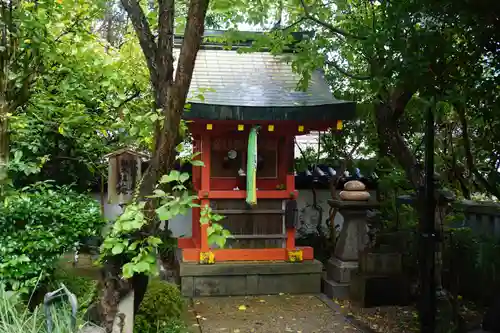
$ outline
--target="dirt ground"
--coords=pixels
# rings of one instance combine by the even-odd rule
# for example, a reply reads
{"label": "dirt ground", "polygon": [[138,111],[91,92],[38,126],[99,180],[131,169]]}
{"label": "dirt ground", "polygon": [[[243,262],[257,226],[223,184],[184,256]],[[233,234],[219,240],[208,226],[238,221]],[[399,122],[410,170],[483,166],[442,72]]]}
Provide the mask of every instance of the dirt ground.
{"label": "dirt ground", "polygon": [[[340,308],[340,312],[346,316],[351,317],[365,325],[375,332],[392,333],[408,333],[420,331],[419,324],[418,314],[414,305],[410,306],[390,306],[367,308],[360,308],[351,304],[349,301],[343,301],[333,300]],[[469,330],[479,327],[482,319],[482,310],[477,308],[473,304],[464,302],[460,306],[460,312]],[[442,322],[441,326],[438,323],[438,331],[448,331]]]}
{"label": "dirt ground", "polygon": [[348,323],[341,314],[332,309],[316,296],[303,295],[299,296],[285,295],[268,295],[270,296],[222,297],[198,298],[193,300],[189,310],[193,319],[190,323],[192,332],[213,333],[225,332],[230,333],[282,333],[286,332],[305,333],[332,333],[359,332],[357,328]]}

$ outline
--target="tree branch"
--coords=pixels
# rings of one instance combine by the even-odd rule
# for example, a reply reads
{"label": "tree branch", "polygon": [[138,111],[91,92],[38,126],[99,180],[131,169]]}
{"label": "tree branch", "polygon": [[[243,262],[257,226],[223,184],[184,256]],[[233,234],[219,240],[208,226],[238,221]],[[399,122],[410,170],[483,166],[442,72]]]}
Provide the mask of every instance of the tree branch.
{"label": "tree branch", "polygon": [[153,85],[156,86],[158,81],[157,76],[158,76],[156,60],[156,56],[158,48],[145,15],[137,0],[121,0],[121,2],[132,22],[141,47],[146,59],[147,64],[150,74],[150,79]]}
{"label": "tree branch", "polygon": [[475,166],[473,155],[471,149],[470,139],[468,133],[468,125],[465,113],[465,108],[455,103],[455,108],[458,114],[462,129],[462,135],[466,158],[466,163],[470,173],[474,176],[484,189],[490,193],[500,199],[500,192],[498,188],[488,182],[479,172]]}
{"label": "tree branch", "polygon": [[409,89],[401,89],[400,91],[396,91],[393,95],[391,99],[392,103],[391,102],[391,107],[393,110],[393,119],[396,120],[400,118],[403,114],[407,105],[413,96],[414,94],[413,90]]}
{"label": "tree branch", "polygon": [[[158,29],[158,50],[157,54],[158,74],[158,81],[167,82],[167,84],[162,86],[168,87],[172,85],[174,68],[173,65],[173,54],[174,34],[173,30],[175,13],[175,0],[159,0]],[[159,91],[159,93],[165,96],[159,96],[160,99],[166,99],[166,91]]]}
{"label": "tree branch", "polygon": [[[188,93],[194,68],[196,57],[200,47],[204,31],[204,23],[209,1],[210,0],[190,0],[185,32],[183,41],[180,52],[175,79],[175,87],[182,100],[186,98]],[[179,106],[178,112],[182,112],[185,105]]]}
{"label": "tree branch", "polygon": [[126,104],[139,97],[141,92],[139,91],[141,90],[136,90],[133,94],[125,99],[121,102],[120,103],[116,109],[116,110],[119,114],[121,119],[122,118],[123,120],[123,113],[122,109]]}
{"label": "tree branch", "polygon": [[363,36],[358,36],[350,33],[342,29],[336,27],[329,23],[323,21],[317,18],[311,14],[310,8],[306,5],[305,0],[300,0],[305,14],[305,18],[306,18],[325,28],[338,35],[340,35],[344,37],[349,38],[361,40],[365,40],[367,38]]}
{"label": "tree branch", "polygon": [[369,75],[359,75],[350,73],[343,69],[337,64],[333,61],[326,61],[325,64],[326,64],[333,67],[336,70],[343,75],[353,79],[360,80],[369,80],[373,78]]}
{"label": "tree branch", "polygon": [[422,185],[423,177],[423,172],[418,166],[415,156],[409,148],[402,136],[400,130],[394,117],[395,110],[393,106],[397,104],[398,110],[405,108],[409,98],[401,99],[398,103],[394,101],[402,96],[413,96],[413,91],[409,91],[399,90],[402,92],[392,94],[389,101],[392,104],[389,104],[380,97],[376,110],[376,122],[379,139],[381,142],[381,148],[385,149],[389,148],[391,152],[395,157],[398,162],[404,169],[408,179],[411,183],[414,189],[418,189]]}
{"label": "tree branch", "polygon": [[279,28],[284,31],[285,31],[290,29],[301,23],[307,19],[307,17],[302,17],[292,23],[286,26],[287,27]]}

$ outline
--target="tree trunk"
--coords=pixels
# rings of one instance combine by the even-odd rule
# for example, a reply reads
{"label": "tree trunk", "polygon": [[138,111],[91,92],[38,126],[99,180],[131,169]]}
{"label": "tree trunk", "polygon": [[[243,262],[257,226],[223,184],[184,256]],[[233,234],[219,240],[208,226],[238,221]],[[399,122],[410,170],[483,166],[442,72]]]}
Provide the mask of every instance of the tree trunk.
{"label": "tree trunk", "polygon": [[[0,96],[0,187],[3,187],[5,185],[8,178],[8,167],[10,150],[9,147],[9,137],[8,126],[9,128],[8,119],[8,106],[4,99]],[[3,188],[1,189],[3,192]]]}
{"label": "tree trunk", "polygon": [[112,333],[114,321],[118,311],[118,306],[121,298],[123,298],[131,289],[131,287],[127,281],[121,279],[121,269],[122,263],[121,257],[117,256],[107,258],[103,268],[101,270],[101,277],[99,285],[101,291],[97,307],[101,326],[107,330],[105,332]]}
{"label": "tree trunk", "polygon": [[[8,167],[10,151],[9,146],[9,112],[11,111],[7,97],[8,83],[8,62],[3,55],[0,58],[0,188],[0,194],[4,189],[2,186],[6,184],[8,177]],[[2,32],[2,47],[7,47],[5,39],[8,32],[4,29]]]}

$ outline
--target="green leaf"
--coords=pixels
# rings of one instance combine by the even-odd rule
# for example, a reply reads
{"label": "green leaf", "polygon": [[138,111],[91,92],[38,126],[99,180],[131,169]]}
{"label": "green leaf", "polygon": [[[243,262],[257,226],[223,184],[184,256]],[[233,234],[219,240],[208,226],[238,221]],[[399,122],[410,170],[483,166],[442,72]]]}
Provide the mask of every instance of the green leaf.
{"label": "green leaf", "polygon": [[140,241],[135,241],[129,245],[128,250],[132,251],[136,250],[137,247],[140,243]]}
{"label": "green leaf", "polygon": [[191,160],[191,164],[194,166],[199,166],[203,167],[204,166],[204,162],[200,160]]}
{"label": "green leaf", "polygon": [[179,180],[182,184],[183,183],[188,180],[190,176],[189,175],[188,173],[183,173],[179,176]]}
{"label": "green leaf", "polygon": [[147,238],[147,242],[149,245],[156,246],[157,246],[163,243],[161,239],[157,237],[150,236]]}
{"label": "green leaf", "polygon": [[169,183],[175,181],[179,181],[180,173],[180,172],[176,170],[172,170],[168,175],[164,175],[160,180],[160,183]]}
{"label": "green leaf", "polygon": [[163,190],[159,189],[156,189],[152,192],[155,194],[151,197],[162,197],[166,196],[166,194]]}
{"label": "green leaf", "polygon": [[180,153],[184,150],[184,146],[183,143],[179,143],[175,148],[176,152]]}
{"label": "green leaf", "polygon": [[210,222],[210,220],[208,216],[206,216],[202,215],[200,218],[200,224],[206,224]]}
{"label": "green leaf", "polygon": [[218,236],[220,237],[216,238],[216,243],[220,248],[224,248],[225,245],[227,240],[226,239],[226,238],[222,236]]}
{"label": "green leaf", "polygon": [[114,245],[112,249],[112,254],[115,255],[121,254],[125,248],[125,245],[122,243],[118,243]]}
{"label": "green leaf", "polygon": [[157,215],[160,220],[165,221],[169,220],[175,216],[175,215],[171,209],[166,205],[163,205],[156,209],[156,211]]}
{"label": "green leaf", "polygon": [[124,278],[126,279],[130,279],[134,274],[134,266],[136,266],[132,263],[126,263],[122,268],[122,273]]}
{"label": "green leaf", "polygon": [[225,216],[217,214],[212,214],[211,216],[211,220],[216,222],[219,221],[223,220],[225,217]]}
{"label": "green leaf", "polygon": [[133,268],[134,272],[136,272],[140,273],[149,271],[150,267],[151,267],[150,263],[149,263],[145,261],[141,261],[135,264],[134,264]]}

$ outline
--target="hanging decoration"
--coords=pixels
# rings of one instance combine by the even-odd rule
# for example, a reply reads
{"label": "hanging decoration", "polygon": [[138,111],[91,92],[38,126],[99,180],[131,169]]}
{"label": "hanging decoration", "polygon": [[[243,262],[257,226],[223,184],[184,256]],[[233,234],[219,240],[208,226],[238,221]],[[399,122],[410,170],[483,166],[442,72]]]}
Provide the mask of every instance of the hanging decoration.
{"label": "hanging decoration", "polygon": [[257,150],[257,137],[260,126],[254,126],[250,131],[248,141],[247,169],[247,196],[246,201],[250,206],[254,206],[257,204],[256,185],[256,177],[258,157]]}

